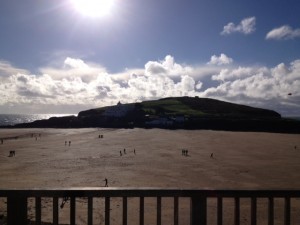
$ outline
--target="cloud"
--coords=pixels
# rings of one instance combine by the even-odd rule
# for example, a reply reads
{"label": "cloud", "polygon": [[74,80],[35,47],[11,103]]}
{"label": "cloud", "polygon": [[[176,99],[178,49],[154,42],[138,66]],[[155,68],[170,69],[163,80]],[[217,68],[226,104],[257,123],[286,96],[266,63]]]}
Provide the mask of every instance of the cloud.
{"label": "cloud", "polygon": [[[278,64],[275,68],[259,67],[241,67],[229,69],[224,69],[218,74],[212,76],[212,80],[222,81],[219,85],[207,89],[201,93],[201,97],[208,97],[221,99],[265,108],[274,109],[285,114],[297,114],[300,107],[300,94],[298,90],[300,90],[300,60],[296,60],[287,65],[283,63]],[[288,93],[292,93],[292,96],[289,96]],[[286,107],[289,105],[294,107]]]}
{"label": "cloud", "polygon": [[30,73],[27,70],[23,69],[17,68],[11,65],[9,62],[3,61],[0,60],[0,77],[7,77],[11,75],[12,74],[25,73],[23,74]]}
{"label": "cloud", "polygon": [[79,78],[84,82],[88,83],[93,80],[97,78],[98,74],[105,73],[107,72],[105,68],[103,66],[92,63],[87,63],[80,59],[78,59],[67,57],[62,64],[57,67],[53,67],[53,66],[41,68],[40,69],[39,71],[43,74],[47,74],[51,75],[52,78],[55,79],[59,80],[64,78],[65,79],[71,80],[75,78]]}
{"label": "cloud", "polygon": [[[102,66],[95,63],[86,62],[81,59],[67,58],[59,65],[40,68],[41,74],[22,73],[22,70],[11,68],[11,71],[20,71],[16,74],[12,73],[0,78],[0,110],[4,113],[10,110],[26,110],[19,113],[37,112],[35,113],[64,112],[75,113],[81,110],[116,104],[119,101],[126,103],[176,96],[195,96],[206,97],[277,110],[282,113],[291,114],[299,112],[300,106],[300,60],[296,60],[288,64],[281,63],[274,67],[238,66],[219,63],[192,65],[176,62],[173,56],[168,55],[162,60],[146,62],[144,68],[127,69],[116,74],[110,73]],[[219,56],[212,57],[213,61],[227,61],[221,59],[231,59],[224,54]],[[292,92],[292,96],[287,94]]]}
{"label": "cloud", "polygon": [[277,40],[287,40],[291,39],[300,38],[300,29],[294,29],[291,27],[287,25],[285,25],[274,29],[267,33],[266,38],[268,40],[272,39]]}
{"label": "cloud", "polygon": [[225,54],[221,53],[219,57],[215,55],[211,56],[211,58],[210,62],[206,63],[209,65],[222,65],[231,64],[233,61],[233,59],[229,57]]}
{"label": "cloud", "polygon": [[231,22],[224,26],[223,30],[221,33],[221,35],[228,35],[234,33],[242,33],[246,35],[253,33],[255,30],[256,18],[254,17],[249,17],[244,19],[237,25],[235,25],[235,24]]}
{"label": "cloud", "polygon": [[181,65],[175,62],[174,57],[167,55],[164,60],[156,61],[149,61],[149,62],[145,64],[145,71],[146,75],[159,75],[163,74],[174,77],[178,77],[182,75],[183,74],[189,74],[193,72],[193,68],[192,68],[189,66],[187,66]]}

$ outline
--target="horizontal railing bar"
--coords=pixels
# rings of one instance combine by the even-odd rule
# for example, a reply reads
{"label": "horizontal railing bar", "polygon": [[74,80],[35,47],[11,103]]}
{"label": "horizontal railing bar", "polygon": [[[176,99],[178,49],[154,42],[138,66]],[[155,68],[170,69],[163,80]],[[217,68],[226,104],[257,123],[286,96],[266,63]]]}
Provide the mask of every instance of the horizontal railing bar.
{"label": "horizontal railing bar", "polygon": [[245,198],[250,198],[254,197],[258,198],[281,197],[300,197],[300,190],[217,190],[195,189],[170,189],[148,188],[62,188],[60,189],[0,189],[0,197],[215,197],[230,198],[234,197]]}

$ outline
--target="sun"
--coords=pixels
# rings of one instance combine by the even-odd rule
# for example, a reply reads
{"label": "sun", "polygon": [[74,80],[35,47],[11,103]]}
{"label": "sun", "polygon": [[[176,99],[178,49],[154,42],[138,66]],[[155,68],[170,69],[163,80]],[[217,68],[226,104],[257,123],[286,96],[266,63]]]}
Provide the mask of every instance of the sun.
{"label": "sun", "polygon": [[94,17],[102,17],[108,15],[111,11],[112,5],[113,7],[114,0],[70,0],[75,9],[81,14],[85,16]]}

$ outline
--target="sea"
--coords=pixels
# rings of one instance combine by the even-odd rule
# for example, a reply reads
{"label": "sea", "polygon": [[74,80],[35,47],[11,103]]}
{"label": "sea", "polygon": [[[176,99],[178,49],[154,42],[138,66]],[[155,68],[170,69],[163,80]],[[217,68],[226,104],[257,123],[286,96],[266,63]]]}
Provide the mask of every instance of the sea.
{"label": "sea", "polygon": [[32,122],[36,120],[48,119],[52,117],[60,117],[74,115],[76,116],[76,114],[0,114],[0,126],[5,126],[18,124],[23,123],[27,123]]}
{"label": "sea", "polygon": [[[57,117],[70,116],[72,115],[77,116],[77,114],[0,114],[0,126],[6,126],[18,124],[23,123],[27,123],[32,122],[36,120],[48,119],[52,117]],[[294,119],[300,121],[300,117],[296,116],[298,117],[285,117],[288,118]]]}

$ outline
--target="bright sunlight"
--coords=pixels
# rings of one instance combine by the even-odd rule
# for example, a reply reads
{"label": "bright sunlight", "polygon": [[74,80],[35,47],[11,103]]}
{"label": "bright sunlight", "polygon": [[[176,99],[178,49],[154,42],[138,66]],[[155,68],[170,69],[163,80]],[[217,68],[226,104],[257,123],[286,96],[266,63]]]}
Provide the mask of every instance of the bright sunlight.
{"label": "bright sunlight", "polygon": [[75,8],[78,12],[85,16],[94,17],[101,17],[105,16],[109,14],[113,5],[114,0],[70,0]]}

